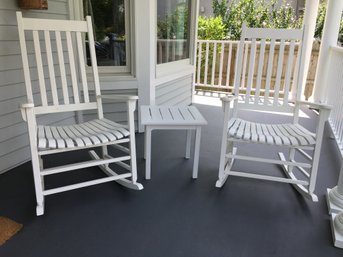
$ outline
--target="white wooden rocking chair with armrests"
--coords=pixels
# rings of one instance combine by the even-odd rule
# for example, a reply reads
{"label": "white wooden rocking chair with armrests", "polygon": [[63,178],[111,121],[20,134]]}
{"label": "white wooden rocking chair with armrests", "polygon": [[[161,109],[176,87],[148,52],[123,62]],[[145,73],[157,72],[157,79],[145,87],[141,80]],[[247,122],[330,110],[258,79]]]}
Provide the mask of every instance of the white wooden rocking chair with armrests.
{"label": "white wooden rocking chair with armrests", "polygon": [[[134,116],[137,98],[136,96],[115,95],[101,96],[91,18],[87,16],[86,21],[73,21],[23,18],[21,12],[17,12],[17,19],[27,98],[27,103],[21,105],[22,115],[27,122],[37,204],[36,215],[44,215],[44,196],[111,181],[115,181],[126,187],[139,190],[143,188],[137,181]],[[44,188],[44,177],[50,175],[94,166],[99,166],[107,176],[100,178],[65,186],[49,189]],[[84,123],[59,126],[47,126],[38,124],[37,117],[43,115],[66,112],[86,111],[84,110],[97,110],[98,118]],[[101,157],[93,150],[88,151],[92,160],[50,168],[44,168],[42,156],[70,151],[93,148],[99,146],[102,152]],[[123,125],[104,118],[102,103],[102,98],[108,98],[114,101],[127,101],[127,125]],[[95,100],[91,100],[85,64],[84,38],[88,39],[89,53],[92,65],[91,70],[95,94]],[[128,171],[118,175],[108,166],[114,162]],[[122,155],[115,157],[108,155],[108,145],[123,151]],[[30,56],[26,42],[33,40],[34,57]],[[38,87],[36,82],[33,77],[38,77]],[[77,44],[73,49],[73,38]],[[69,75],[71,83],[66,82]],[[79,94],[82,89],[83,97]]]}
{"label": "white wooden rocking chair with armrests", "polygon": [[[224,115],[219,170],[219,176],[216,186],[222,188],[229,175],[288,183],[293,184],[298,191],[313,201],[319,201],[314,192],[315,188],[321,147],[323,136],[324,124],[330,114],[330,107],[323,104],[318,104],[300,100],[301,96],[304,77],[303,71],[304,67],[304,30],[298,29],[279,29],[247,28],[244,23],[236,62],[236,71],[234,83],[234,92],[233,96],[222,97]],[[240,119],[238,110],[268,111],[280,113],[289,113],[293,115],[293,122],[286,124],[264,124]],[[253,156],[240,155],[238,151],[238,145],[244,143],[251,143],[286,147],[289,153],[287,158],[282,152],[278,152],[279,158],[270,159]],[[240,160],[267,163],[281,165],[286,176],[278,176],[256,172],[246,172],[232,170],[233,164],[236,159]],[[308,106],[320,110],[315,133],[309,131],[299,124],[299,112],[301,106]],[[279,44],[279,55],[274,61],[275,44]],[[304,161],[294,160],[299,154],[303,156]],[[263,74],[266,76],[264,86],[262,80]],[[272,74],[276,80],[272,84]]]}

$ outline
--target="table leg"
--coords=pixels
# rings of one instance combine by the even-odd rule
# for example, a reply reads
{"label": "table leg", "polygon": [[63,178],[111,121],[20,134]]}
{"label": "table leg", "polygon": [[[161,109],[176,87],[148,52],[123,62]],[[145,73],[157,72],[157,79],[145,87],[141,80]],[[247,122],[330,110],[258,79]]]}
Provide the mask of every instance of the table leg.
{"label": "table leg", "polygon": [[186,145],[186,153],[185,158],[188,159],[190,158],[191,146],[191,132],[192,132],[191,130],[187,130],[187,134]]}
{"label": "table leg", "polygon": [[147,180],[151,178],[151,128],[148,126],[146,126],[145,137],[145,153],[146,164],[145,177]]}
{"label": "table leg", "polygon": [[198,126],[196,129],[195,141],[194,154],[194,158],[193,171],[192,178],[194,178],[194,179],[198,177],[198,171],[199,155],[200,149],[201,131],[201,126]]}

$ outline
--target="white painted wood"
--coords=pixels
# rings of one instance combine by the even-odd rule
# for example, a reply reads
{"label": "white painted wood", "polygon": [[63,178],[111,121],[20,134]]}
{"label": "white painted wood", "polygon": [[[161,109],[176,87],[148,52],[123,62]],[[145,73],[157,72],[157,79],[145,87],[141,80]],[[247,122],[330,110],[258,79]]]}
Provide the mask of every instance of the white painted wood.
{"label": "white painted wood", "polygon": [[69,98],[67,82],[66,77],[65,65],[63,53],[62,44],[61,34],[60,31],[56,31],[55,33],[56,41],[58,56],[60,70],[62,87],[63,93],[64,104],[69,104]]}
{"label": "white painted wood", "polygon": [[279,56],[278,55],[277,70],[276,79],[274,87],[274,106],[277,106],[279,102],[278,100],[279,98],[279,94],[281,89],[281,79],[283,68],[284,55],[285,45],[285,41],[283,38],[280,43]]}
{"label": "white painted wood", "polygon": [[271,81],[272,72],[274,61],[274,55],[275,43],[275,39],[274,37],[271,41],[270,45],[268,62],[267,67],[266,83],[265,88],[264,100],[265,104],[267,102],[270,95]]}
{"label": "white painted wood", "polygon": [[151,179],[151,134],[152,130],[170,129],[173,130],[187,130],[186,147],[186,159],[190,158],[190,139],[191,141],[190,130],[196,130],[195,136],[194,159],[192,177],[197,179],[198,173],[198,168],[201,133],[201,126],[206,125],[207,121],[203,117],[196,107],[192,106],[141,106],[141,121],[145,128],[145,150],[144,154],[146,162],[145,179]]}
{"label": "white painted wood", "polygon": [[261,41],[260,48],[259,59],[257,75],[256,82],[255,100],[255,104],[257,104],[260,98],[260,96],[261,84],[264,60],[264,56],[266,44],[266,39],[262,39]]}
{"label": "white painted wood", "polygon": [[[31,102],[22,106],[24,117],[27,121],[29,134],[31,152],[37,203],[36,214],[41,216],[44,212],[44,196],[106,182],[114,181],[133,189],[142,189],[141,185],[137,183],[137,174],[134,121],[134,114],[137,97],[112,95],[106,97],[112,100],[121,100],[127,104],[128,125],[119,124],[103,118],[103,111],[100,90],[99,78],[97,72],[97,65],[94,45],[92,23],[89,17],[84,21],[71,22],[50,20],[29,19],[23,18],[18,13],[18,20],[24,25],[20,28],[23,42],[22,53],[26,55],[24,31],[34,28],[33,35],[35,54],[38,71],[39,89],[42,105]],[[110,177],[83,182],[76,184],[44,190],[44,176],[80,169],[93,166],[98,166]],[[100,159],[94,152],[90,152],[92,160],[84,162],[71,164],[45,169],[40,157],[49,154],[92,148],[101,146],[103,154]],[[98,119],[71,125],[40,125],[37,115],[65,112],[84,111],[86,110],[97,110]],[[96,96],[94,101],[90,101],[85,65],[82,38],[81,32],[87,32],[92,62],[93,82]],[[55,78],[56,74],[55,68],[59,68],[61,75],[66,75],[66,67],[63,54],[67,52],[71,76],[72,94],[68,92],[68,80],[61,78],[63,101],[59,101],[57,85]],[[118,150],[124,150],[124,156],[114,157],[107,154],[107,146],[113,144],[122,144],[129,143],[129,148],[119,146]],[[46,74],[43,67],[42,54],[38,31],[43,31],[46,48],[48,68]],[[50,33],[56,36],[56,46],[59,65],[55,67],[53,58],[53,54]],[[115,163],[124,168],[128,171],[119,175],[115,173],[107,166],[111,163]],[[45,86],[45,76],[49,78],[51,85],[52,105],[47,96],[47,90]],[[78,78],[76,71],[80,71],[80,80],[84,94],[84,102],[82,103],[79,95]],[[25,77],[28,82],[25,87],[32,87],[30,77]],[[24,57],[24,69],[28,71],[31,67],[29,62],[26,66]],[[78,56],[75,60],[74,47],[76,42]],[[62,42],[62,35],[66,35],[66,42]],[[72,103],[69,102],[69,97],[73,97]],[[63,25],[67,27],[65,29],[58,27]],[[130,165],[123,162],[129,161]],[[24,76],[30,73],[25,72]],[[58,28],[58,31],[52,31]]]}
{"label": "white painted wood", "polygon": [[[238,176],[293,184],[300,193],[313,201],[319,201],[314,192],[317,176],[320,151],[323,135],[324,124],[328,117],[329,107],[325,105],[309,103],[300,100],[302,81],[301,77],[294,80],[293,89],[296,94],[294,106],[289,105],[288,97],[293,95],[289,93],[291,80],[294,74],[303,74],[304,62],[302,50],[304,42],[303,37],[303,30],[252,29],[243,25],[241,38],[237,56],[234,88],[235,96],[222,98],[224,117],[222,140],[218,176],[216,187],[222,187],[229,176]],[[241,119],[239,115],[239,109],[254,110],[266,110],[274,112],[289,112],[293,117],[293,122],[286,124],[264,124]],[[232,171],[232,165],[235,160],[258,162],[281,165],[287,178],[267,175],[254,171]],[[283,153],[277,153],[280,159],[261,157],[258,152],[254,156],[244,155],[244,151],[238,155],[239,145],[244,143],[258,143],[273,146],[281,146],[289,150],[287,159]],[[316,133],[312,133],[298,123],[300,106],[315,106],[320,110],[319,118],[317,122]],[[296,41],[300,41],[299,59],[293,74],[294,52]],[[264,67],[265,49],[267,40],[270,40],[267,67]],[[257,66],[255,70],[256,49],[257,41],[262,38]],[[267,72],[265,88],[262,88],[261,75],[265,68]],[[274,52],[276,46],[279,41],[279,57],[274,62]],[[248,68],[245,67],[248,57],[246,45],[250,44],[250,55]],[[296,153],[304,156],[307,161],[298,161]],[[301,171],[305,178],[299,179],[295,170]],[[282,73],[285,73],[285,83],[281,85]],[[255,78],[255,71],[257,69],[256,82],[256,88],[253,82]],[[276,74],[274,82],[271,78],[272,72]],[[288,49],[288,58],[285,59],[286,46]],[[309,150],[310,154],[303,150]],[[290,44],[285,42],[291,40]],[[287,59],[288,63],[284,64]]]}

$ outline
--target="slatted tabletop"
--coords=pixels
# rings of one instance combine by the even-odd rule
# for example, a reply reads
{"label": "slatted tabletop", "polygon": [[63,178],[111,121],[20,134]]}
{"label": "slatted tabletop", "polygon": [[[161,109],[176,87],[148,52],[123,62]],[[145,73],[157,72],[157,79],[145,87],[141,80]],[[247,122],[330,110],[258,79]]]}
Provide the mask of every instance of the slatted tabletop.
{"label": "slatted tabletop", "polygon": [[176,125],[174,126],[181,125],[179,126],[186,125],[206,125],[207,122],[195,106],[141,106],[141,121],[142,125]]}

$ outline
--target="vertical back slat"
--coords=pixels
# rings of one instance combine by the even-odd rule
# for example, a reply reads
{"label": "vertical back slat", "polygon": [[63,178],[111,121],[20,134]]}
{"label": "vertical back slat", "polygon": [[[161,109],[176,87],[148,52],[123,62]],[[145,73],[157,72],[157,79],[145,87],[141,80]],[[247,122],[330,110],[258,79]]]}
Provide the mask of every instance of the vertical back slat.
{"label": "vertical back slat", "polygon": [[268,104],[268,100],[270,92],[271,84],[271,79],[273,66],[274,56],[275,43],[275,39],[272,39],[270,43],[269,56],[267,68],[266,82],[265,89],[265,93],[264,100],[265,104]]}
{"label": "vertical back slat", "polygon": [[54,65],[52,53],[51,40],[49,31],[44,31],[45,44],[46,48],[48,65],[50,81],[52,96],[54,106],[59,104],[58,100],[58,96],[56,82]]}
{"label": "vertical back slat", "polygon": [[249,62],[248,75],[246,89],[246,100],[245,98],[246,103],[249,102],[253,82],[254,74],[255,59],[256,53],[256,38],[252,39],[250,50],[250,58]]}
{"label": "vertical back slat", "polygon": [[255,100],[255,104],[257,104],[260,96],[261,85],[262,79],[262,75],[264,63],[264,58],[266,42],[266,39],[262,39],[260,43],[260,51],[259,58],[257,75],[256,80]]}
{"label": "vertical back slat", "polygon": [[42,54],[40,44],[39,36],[38,31],[34,30],[33,33],[33,37],[35,53],[36,61],[38,76],[40,91],[41,99],[43,107],[48,105],[47,99],[47,95],[45,83],[44,72],[42,62]]}
{"label": "vertical back slat", "polygon": [[280,88],[281,82],[281,78],[282,74],[284,57],[285,41],[283,38],[280,42],[279,53],[277,67],[276,79],[274,89],[274,106],[276,106],[278,105],[279,95],[281,87]]}
{"label": "vertical back slat", "polygon": [[289,89],[290,89],[291,77],[293,65],[294,57],[295,44],[295,40],[291,40],[289,47],[287,64],[285,74],[284,92],[283,105],[286,106],[288,105]]}
{"label": "vertical back slat", "polygon": [[299,78],[298,79],[299,73],[298,75],[299,67],[300,63],[301,49],[300,45],[298,45],[297,50],[296,61],[295,68],[293,76],[293,80],[292,85],[290,92],[291,92],[291,96],[292,100],[296,100],[297,89],[297,85]]}
{"label": "vertical back slat", "polygon": [[67,44],[69,60],[71,75],[72,86],[73,92],[74,103],[80,103],[78,86],[77,81],[77,77],[75,65],[74,52],[71,35],[71,32],[67,31],[66,34]]}
{"label": "vertical back slat", "polygon": [[64,104],[69,104],[69,96],[67,82],[66,77],[66,73],[65,66],[63,49],[62,44],[62,40],[60,31],[56,31],[55,33],[57,50],[59,66],[60,70],[61,81],[63,98]]}
{"label": "vertical back slat", "polygon": [[31,78],[29,70],[29,65],[28,60],[26,43],[25,34],[23,27],[23,20],[21,11],[16,13],[17,19],[19,36],[19,40],[23,65],[24,77],[26,87],[27,99],[29,103],[33,103],[33,98],[32,89]]}
{"label": "vertical back slat", "polygon": [[243,23],[241,37],[241,39],[237,48],[236,63],[235,67],[234,86],[234,93],[237,97],[239,95],[239,91],[241,83],[242,69],[244,49],[245,48],[246,30],[246,25],[247,24]]}
{"label": "vertical back slat", "polygon": [[97,61],[95,51],[95,45],[93,31],[91,17],[87,16],[88,33],[89,37],[89,47],[91,59],[93,77],[94,79],[94,83],[96,98],[98,106],[98,116],[100,119],[104,117],[103,112],[102,101],[100,97],[99,97],[101,94],[100,90],[100,86],[98,70]]}
{"label": "vertical back slat", "polygon": [[77,46],[79,59],[80,69],[81,78],[82,86],[84,97],[84,102],[87,103],[89,102],[89,95],[88,88],[86,71],[86,67],[84,59],[85,57],[83,49],[83,42],[80,31],[76,33],[77,42]]}
{"label": "vertical back slat", "polygon": [[244,47],[244,53],[243,66],[241,79],[241,83],[240,87],[243,89],[245,89],[246,75],[247,64],[249,48],[249,43],[245,42]]}

